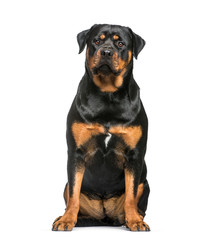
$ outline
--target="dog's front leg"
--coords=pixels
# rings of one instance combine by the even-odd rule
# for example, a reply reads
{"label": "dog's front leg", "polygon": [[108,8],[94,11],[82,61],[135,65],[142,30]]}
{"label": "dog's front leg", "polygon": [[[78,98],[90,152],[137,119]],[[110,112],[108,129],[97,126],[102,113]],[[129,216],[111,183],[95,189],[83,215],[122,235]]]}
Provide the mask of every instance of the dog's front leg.
{"label": "dog's front leg", "polygon": [[143,184],[136,184],[136,177],[134,173],[134,172],[126,170],[125,168],[125,202],[124,206],[125,214],[125,218],[126,226],[132,231],[148,231],[150,230],[148,225],[144,222],[143,221],[143,216],[138,213],[138,209],[137,204],[140,196],[142,195],[143,191]]}
{"label": "dog's front leg", "polygon": [[[79,199],[81,187],[81,184],[83,179],[84,171],[84,167],[79,167],[81,168],[72,169],[71,167],[71,173],[69,172],[68,176],[71,176],[71,182],[69,179],[69,185],[67,201],[67,205],[66,210],[63,216],[56,219],[54,223],[53,222],[53,226],[52,230],[59,231],[71,231],[75,225],[77,221],[77,217],[79,209]],[[71,166],[74,167],[74,166],[75,165]]]}
{"label": "dog's front leg", "polygon": [[127,159],[127,163],[124,171],[125,173],[125,202],[124,206],[125,216],[125,222],[127,227],[132,231],[148,231],[150,230],[148,225],[144,222],[143,221],[143,216],[139,213],[138,208],[138,202],[143,193],[144,185],[144,184],[140,182],[140,178],[142,171],[142,164],[143,166],[141,159],[144,159],[140,156],[144,156],[144,151],[142,151],[132,150],[130,155]]}

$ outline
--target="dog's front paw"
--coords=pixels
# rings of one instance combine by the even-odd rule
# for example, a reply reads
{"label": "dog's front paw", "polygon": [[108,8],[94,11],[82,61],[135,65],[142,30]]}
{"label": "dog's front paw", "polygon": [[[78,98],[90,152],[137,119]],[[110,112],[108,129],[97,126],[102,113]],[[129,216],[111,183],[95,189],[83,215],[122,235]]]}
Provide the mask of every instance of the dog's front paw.
{"label": "dog's front paw", "polygon": [[141,217],[139,218],[134,218],[126,219],[125,223],[127,228],[128,228],[132,231],[150,231],[150,229],[148,225],[143,221]]}
{"label": "dog's front paw", "polygon": [[71,215],[67,214],[64,214],[64,215],[57,218],[54,222],[52,227],[52,231],[71,231],[74,227],[76,223],[76,219],[74,219]]}

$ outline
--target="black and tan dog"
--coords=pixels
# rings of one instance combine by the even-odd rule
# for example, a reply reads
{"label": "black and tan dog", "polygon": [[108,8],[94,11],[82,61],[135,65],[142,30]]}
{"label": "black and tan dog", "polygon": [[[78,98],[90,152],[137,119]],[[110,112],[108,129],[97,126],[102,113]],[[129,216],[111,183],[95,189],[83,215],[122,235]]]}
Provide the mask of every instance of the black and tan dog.
{"label": "black and tan dog", "polygon": [[63,216],[57,218],[53,224],[53,230],[72,230],[74,226],[110,226],[117,226],[124,225],[133,231],[149,231],[149,227],[143,220],[147,206],[149,191],[149,186],[146,179],[147,171],[144,158],[146,150],[148,121],[144,108],[139,96],[139,88],[133,77],[132,71],[133,67],[133,57],[137,58],[139,53],[145,45],[145,41],[128,27],[105,24],[101,25],[95,25],[90,29],[79,33],[77,37],[81,53],[87,44],[86,56],[85,73],[79,85],[77,93],[69,112],[67,119],[68,171],[68,182],[65,187],[64,196],[66,204],[66,210]]}

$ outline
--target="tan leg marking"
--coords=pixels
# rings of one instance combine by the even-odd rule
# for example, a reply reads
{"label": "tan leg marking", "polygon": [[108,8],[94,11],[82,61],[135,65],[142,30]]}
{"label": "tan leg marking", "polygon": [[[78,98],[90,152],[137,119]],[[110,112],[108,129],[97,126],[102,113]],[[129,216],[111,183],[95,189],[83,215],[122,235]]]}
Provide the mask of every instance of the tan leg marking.
{"label": "tan leg marking", "polygon": [[65,191],[65,195],[67,203],[67,207],[65,212],[63,216],[53,223],[53,230],[57,230],[61,231],[68,230],[72,230],[75,225],[77,221],[77,217],[79,209],[79,200],[81,185],[83,177],[84,172],[84,168],[82,171],[82,169],[75,174],[75,178],[73,190],[73,193],[71,197],[69,197],[69,189]]}
{"label": "tan leg marking", "polygon": [[64,193],[64,197],[66,205],[67,207],[67,203],[69,202],[69,184],[66,184]]}
{"label": "tan leg marking", "polygon": [[134,186],[134,178],[132,174],[126,170],[125,171],[125,206],[124,204],[125,216],[126,225],[131,231],[135,231],[139,230],[144,231],[150,230],[149,229],[145,224],[143,221],[143,216],[139,215],[138,211],[137,206],[138,201],[141,196],[143,192],[143,184],[140,184],[137,193],[135,197],[134,194],[134,190],[133,192]]}
{"label": "tan leg marking", "polygon": [[85,144],[84,145],[84,153],[85,151],[84,159],[85,163],[89,163],[91,162],[93,157],[97,151],[98,150],[97,145],[96,139],[93,138],[91,139]]}
{"label": "tan leg marking", "polygon": [[103,208],[103,204],[102,200],[96,200],[88,198],[86,195],[81,193],[80,195],[80,199],[79,210],[80,214],[84,217],[92,217],[98,219],[103,219],[105,216]]}
{"label": "tan leg marking", "polygon": [[122,196],[115,197],[105,200],[103,200],[103,203],[106,215],[112,219],[118,219],[121,224],[125,223],[124,222],[125,215],[124,210],[125,194],[120,195]]}
{"label": "tan leg marking", "polygon": [[115,157],[116,161],[115,162],[117,166],[121,169],[123,169],[125,164],[125,159],[124,154],[125,148],[125,144],[119,141],[117,141],[115,148]]}
{"label": "tan leg marking", "polygon": [[[112,219],[116,220],[117,218],[121,224],[124,224],[125,220],[125,194],[105,200],[96,200],[88,198],[85,194],[80,193],[79,202],[79,211],[81,215],[82,218],[89,218],[89,217],[97,219],[103,219],[106,215]],[[134,202],[134,207],[137,211],[137,205],[139,200],[143,193],[144,188],[144,184],[142,182],[138,187],[136,197],[135,195]],[[139,221],[142,221],[143,226],[139,223],[136,228],[132,228],[132,230],[136,231],[138,226],[140,230],[148,230],[150,229],[148,225],[144,222],[143,221],[143,216],[137,213],[139,216]],[[65,202],[69,203],[69,187],[67,183],[64,193]],[[55,221],[55,222],[60,219],[62,217],[58,217]],[[129,211],[131,216],[133,214]],[[127,224],[128,228],[130,225]],[[132,196],[132,200],[133,202],[133,198]],[[129,182],[131,181],[126,180]]]}

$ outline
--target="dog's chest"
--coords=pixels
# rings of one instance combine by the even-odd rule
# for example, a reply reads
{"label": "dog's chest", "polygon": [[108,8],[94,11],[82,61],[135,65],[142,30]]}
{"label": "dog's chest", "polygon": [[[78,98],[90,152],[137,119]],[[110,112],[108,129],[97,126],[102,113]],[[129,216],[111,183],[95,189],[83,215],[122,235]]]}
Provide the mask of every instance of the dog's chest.
{"label": "dog's chest", "polygon": [[[106,124],[108,123],[112,125],[121,124],[125,125],[134,121],[139,113],[141,108],[139,100],[135,101],[131,100],[125,92],[122,97],[120,96],[108,93],[104,96],[99,96],[93,93],[89,94],[84,93],[82,96],[76,98],[76,105],[78,113],[88,122],[101,122],[101,124]],[[136,92],[132,95],[138,95]]]}
{"label": "dog's chest", "polygon": [[[126,126],[118,125],[112,126],[108,129],[102,125],[97,123],[90,124],[74,122],[72,126],[72,131],[73,135],[76,145],[78,148],[88,146],[93,148],[94,147],[98,147],[103,144],[106,149],[113,138],[115,137],[114,145],[117,147],[121,141],[123,145],[132,149],[135,148],[142,135],[142,130],[141,126]],[[101,136],[101,138],[97,137]]]}
{"label": "dog's chest", "polygon": [[86,166],[82,186],[82,190],[86,192],[96,192],[103,196],[107,196],[116,192],[122,191],[124,188],[124,169],[126,158],[126,150],[135,148],[139,140],[142,136],[142,130],[141,126],[125,126],[117,125],[107,128],[100,124],[96,123],[89,124],[85,123],[74,122],[72,126],[72,133],[75,141],[76,147],[81,152]]}
{"label": "dog's chest", "polygon": [[105,146],[106,149],[108,145],[108,143],[110,140],[112,136],[112,134],[108,132],[107,135],[104,140]]}

